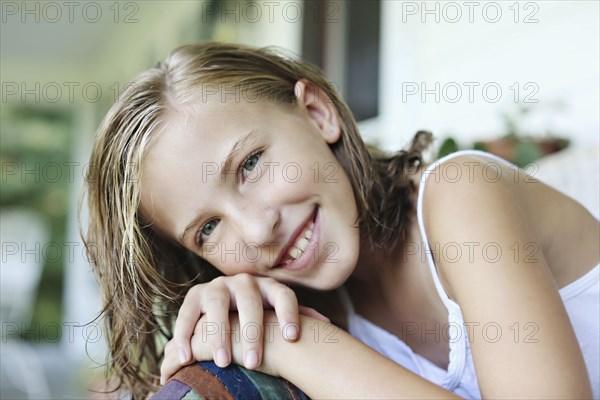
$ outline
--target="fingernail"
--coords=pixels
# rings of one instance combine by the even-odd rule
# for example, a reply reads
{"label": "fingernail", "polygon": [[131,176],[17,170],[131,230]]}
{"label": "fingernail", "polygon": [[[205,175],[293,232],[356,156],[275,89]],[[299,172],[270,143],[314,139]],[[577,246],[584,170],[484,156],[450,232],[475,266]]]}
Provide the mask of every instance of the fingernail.
{"label": "fingernail", "polygon": [[164,379],[162,376],[160,379],[160,385],[164,385]]}
{"label": "fingernail", "polygon": [[216,353],[216,358],[215,360],[217,364],[221,367],[225,367],[228,365],[229,361],[229,357],[227,351],[223,348],[219,348]]}
{"label": "fingernail", "polygon": [[247,352],[245,359],[245,367],[249,369],[257,368],[258,364],[258,354],[255,350],[251,350]]}
{"label": "fingernail", "polygon": [[282,330],[283,336],[286,341],[294,340],[297,339],[298,335],[298,330],[295,323],[289,323],[285,325],[284,326]]}
{"label": "fingernail", "polygon": [[186,353],[184,349],[180,348],[179,351],[179,360],[182,365],[186,363],[188,360],[187,354]]}

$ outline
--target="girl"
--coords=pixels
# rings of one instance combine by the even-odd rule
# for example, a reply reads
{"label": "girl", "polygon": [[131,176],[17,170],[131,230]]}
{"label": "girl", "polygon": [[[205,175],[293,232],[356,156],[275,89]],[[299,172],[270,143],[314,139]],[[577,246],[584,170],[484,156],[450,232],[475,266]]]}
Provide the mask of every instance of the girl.
{"label": "girl", "polygon": [[[122,384],[138,398],[156,388],[164,341],[168,340],[161,369],[162,381],[195,359],[213,359],[221,367],[232,362],[287,378],[312,397],[386,397],[583,398],[598,397],[599,351],[599,223],[584,207],[499,158],[476,151],[456,153],[427,167],[421,154],[433,140],[428,132],[417,132],[409,149],[390,156],[366,149],[348,107],[316,68],[273,51],[228,44],[209,43],[178,48],[163,62],[142,74],[120,97],[104,119],[94,144],[88,181],[89,224],[86,241],[103,294],[112,369]],[[316,310],[300,307],[290,286],[326,292],[337,288],[344,310],[342,318],[328,309],[337,302],[323,297],[316,307],[349,331],[335,329]],[[274,335],[264,328],[273,324],[278,324],[281,332]]]}

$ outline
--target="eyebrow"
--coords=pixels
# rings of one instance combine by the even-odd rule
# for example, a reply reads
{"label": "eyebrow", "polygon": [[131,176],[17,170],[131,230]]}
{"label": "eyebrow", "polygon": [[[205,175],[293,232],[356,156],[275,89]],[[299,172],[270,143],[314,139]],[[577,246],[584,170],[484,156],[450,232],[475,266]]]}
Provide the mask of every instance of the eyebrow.
{"label": "eyebrow", "polygon": [[[232,168],[233,163],[237,158],[242,149],[254,142],[258,133],[256,129],[254,129],[243,136],[234,143],[222,166],[220,173],[220,182],[222,183],[226,181],[226,177]],[[179,243],[183,244],[183,240],[188,231],[194,226],[195,226],[202,216],[202,211],[190,222],[178,237]]]}

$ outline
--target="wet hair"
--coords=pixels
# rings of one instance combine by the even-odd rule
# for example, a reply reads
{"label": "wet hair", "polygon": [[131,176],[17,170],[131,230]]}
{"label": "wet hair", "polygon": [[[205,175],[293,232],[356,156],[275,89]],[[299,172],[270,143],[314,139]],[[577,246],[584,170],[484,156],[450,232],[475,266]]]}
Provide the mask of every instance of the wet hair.
{"label": "wet hair", "polygon": [[308,80],[320,87],[332,102],[342,121],[342,133],[340,139],[330,147],[351,182],[358,211],[357,222],[362,240],[366,240],[372,248],[389,249],[405,237],[409,225],[415,187],[408,178],[408,173],[422,164],[422,153],[433,140],[430,132],[419,131],[406,149],[390,155],[367,147],[361,137],[351,111],[319,69],[276,48],[254,48],[242,45],[211,42],[179,47],[155,67],[144,72],[127,87],[103,119],[94,142],[86,184],[87,203],[89,215],[87,229],[82,235],[97,280],[101,289],[109,352],[109,373],[116,378],[116,389],[127,389],[135,398],[144,397],[157,388],[163,344],[172,337],[175,316],[189,287],[209,280],[220,274],[211,264],[191,252],[160,237],[141,219],[139,173],[145,152],[160,130],[160,124],[169,112],[198,102],[199,96],[233,90],[248,101],[267,101],[295,105],[294,85],[301,79]]}

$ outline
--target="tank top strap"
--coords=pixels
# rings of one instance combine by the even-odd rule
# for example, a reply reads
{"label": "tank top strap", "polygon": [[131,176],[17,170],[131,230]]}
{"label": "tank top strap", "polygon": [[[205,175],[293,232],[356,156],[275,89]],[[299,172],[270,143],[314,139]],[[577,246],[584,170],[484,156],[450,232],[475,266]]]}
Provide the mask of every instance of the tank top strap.
{"label": "tank top strap", "polygon": [[425,185],[429,176],[433,174],[433,170],[443,164],[447,165],[450,160],[461,155],[475,155],[485,157],[506,166],[516,168],[513,164],[497,156],[478,150],[463,150],[448,155],[434,162],[425,169],[420,182],[417,203],[417,215],[418,223],[429,267],[434,284],[440,298],[448,311],[448,320],[450,353],[448,371],[443,387],[452,390],[460,384],[464,372],[467,367],[467,362],[470,352],[462,313],[458,304],[451,299],[443,288],[433,257],[433,253],[430,246],[424,224],[423,217],[423,201]]}
{"label": "tank top strap", "polygon": [[450,160],[461,155],[475,155],[485,157],[493,160],[501,164],[509,167],[516,168],[513,164],[495,155],[478,150],[462,150],[448,155],[432,163],[427,167],[422,176],[419,187],[417,205],[417,215],[418,223],[430,269],[434,282],[437,291],[439,296],[450,313],[460,315],[460,309],[457,303],[450,299],[443,287],[441,283],[433,257],[433,253],[430,246],[424,224],[423,215],[423,202],[425,186],[430,175],[434,174],[433,170],[444,164],[448,165]]}

